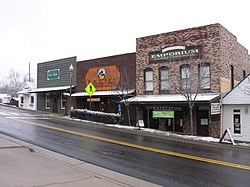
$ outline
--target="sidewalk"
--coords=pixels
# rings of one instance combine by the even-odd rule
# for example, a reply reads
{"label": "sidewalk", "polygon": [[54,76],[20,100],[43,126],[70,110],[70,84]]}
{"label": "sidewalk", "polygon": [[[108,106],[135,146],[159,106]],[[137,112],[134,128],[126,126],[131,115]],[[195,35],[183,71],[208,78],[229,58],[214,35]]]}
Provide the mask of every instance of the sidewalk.
{"label": "sidewalk", "polygon": [[130,186],[139,187],[156,187],[158,185],[125,175],[108,170],[85,162],[62,155],[42,148],[1,134],[0,135],[0,187],[38,187],[42,186],[59,187],[77,187],[81,186],[98,187],[132,187]]}

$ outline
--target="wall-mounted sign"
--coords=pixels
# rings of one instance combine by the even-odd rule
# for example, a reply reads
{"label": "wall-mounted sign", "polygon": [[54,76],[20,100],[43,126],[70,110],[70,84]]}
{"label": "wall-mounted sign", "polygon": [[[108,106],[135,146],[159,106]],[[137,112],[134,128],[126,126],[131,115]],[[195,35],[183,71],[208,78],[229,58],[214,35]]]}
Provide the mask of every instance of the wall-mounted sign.
{"label": "wall-mounted sign", "polygon": [[117,89],[117,87],[120,81],[120,73],[117,67],[115,66],[103,66],[105,67],[100,67],[90,68],[87,73],[85,79],[85,81],[86,83],[91,82],[94,84],[97,90],[113,90]]}
{"label": "wall-mounted sign", "polygon": [[151,117],[156,118],[174,118],[174,111],[153,111],[153,116]]}
{"label": "wall-mounted sign", "polygon": [[48,70],[47,73],[47,80],[60,79],[60,69],[55,69],[51,70]]}
{"label": "wall-mounted sign", "polygon": [[220,103],[211,103],[211,115],[220,114]]}
{"label": "wall-mounted sign", "polygon": [[169,47],[162,49],[162,51],[149,52],[149,62],[166,61],[173,61],[180,60],[189,59],[192,57],[199,57],[200,55],[200,45],[196,46],[177,46]]}

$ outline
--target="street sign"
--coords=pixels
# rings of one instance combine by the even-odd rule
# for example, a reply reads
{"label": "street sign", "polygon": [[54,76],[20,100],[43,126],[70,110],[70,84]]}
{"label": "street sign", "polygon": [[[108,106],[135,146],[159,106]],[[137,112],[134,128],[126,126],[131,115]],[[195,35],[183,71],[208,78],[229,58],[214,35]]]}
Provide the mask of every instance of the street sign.
{"label": "street sign", "polygon": [[92,83],[91,82],[85,87],[85,91],[89,94],[90,98],[94,93],[96,90],[96,89]]}

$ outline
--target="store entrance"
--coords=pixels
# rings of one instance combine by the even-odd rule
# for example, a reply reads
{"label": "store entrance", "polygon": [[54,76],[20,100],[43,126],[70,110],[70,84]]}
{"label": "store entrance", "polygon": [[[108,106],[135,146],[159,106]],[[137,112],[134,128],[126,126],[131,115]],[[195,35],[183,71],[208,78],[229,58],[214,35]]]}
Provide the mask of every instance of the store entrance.
{"label": "store entrance", "polygon": [[197,135],[200,136],[209,136],[209,116],[208,112],[209,114],[208,110],[199,110],[197,116]]}

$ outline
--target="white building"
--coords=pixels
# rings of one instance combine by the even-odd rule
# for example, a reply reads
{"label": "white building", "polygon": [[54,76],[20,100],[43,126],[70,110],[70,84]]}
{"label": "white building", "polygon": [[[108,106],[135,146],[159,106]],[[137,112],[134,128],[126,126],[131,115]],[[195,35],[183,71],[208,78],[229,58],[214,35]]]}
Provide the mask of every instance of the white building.
{"label": "white building", "polygon": [[224,130],[230,128],[233,136],[234,140],[245,141],[250,141],[250,75],[248,75],[245,79],[240,82],[236,87],[225,95],[222,100],[222,129],[224,133]]}
{"label": "white building", "polygon": [[35,93],[31,93],[30,91],[36,88],[36,84],[34,82],[30,82],[28,81],[24,83],[20,89],[17,94],[18,94],[18,98],[19,102],[18,106],[21,108],[23,108],[33,110],[37,110],[37,94]]}

